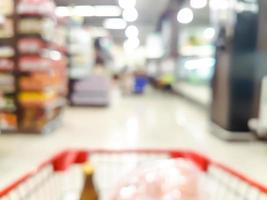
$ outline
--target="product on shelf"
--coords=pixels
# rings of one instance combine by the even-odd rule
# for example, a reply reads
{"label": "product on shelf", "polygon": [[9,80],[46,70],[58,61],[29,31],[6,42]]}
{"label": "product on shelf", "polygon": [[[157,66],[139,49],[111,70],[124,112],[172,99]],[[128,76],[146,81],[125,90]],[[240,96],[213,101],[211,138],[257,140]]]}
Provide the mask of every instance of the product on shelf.
{"label": "product on shelf", "polygon": [[20,89],[22,90],[35,91],[44,91],[48,89],[53,89],[60,84],[60,80],[58,80],[56,74],[51,73],[33,72],[29,75],[21,76],[19,80]]}
{"label": "product on shelf", "polygon": [[24,105],[33,105],[31,106],[40,105],[45,105],[53,101],[57,98],[57,95],[55,91],[51,91],[37,92],[33,92],[23,91],[19,94],[18,98],[21,104]]}
{"label": "product on shelf", "polygon": [[1,91],[0,94],[0,108],[3,108],[5,104],[4,99],[4,95]]}
{"label": "product on shelf", "polygon": [[149,199],[158,200],[168,199],[175,200],[203,200],[208,199],[208,192],[204,185],[201,185],[202,181],[202,172],[192,162],[182,159],[177,159],[175,160],[170,160],[158,161],[152,164],[151,163],[140,167],[126,177],[120,184],[118,189],[113,196],[112,200],[145,200]]}
{"label": "product on shelf", "polygon": [[60,111],[61,110],[57,109],[47,112],[46,110],[36,107],[28,107],[24,108],[23,106],[22,111],[20,127],[23,131],[38,132],[42,132],[47,125],[54,120],[56,120],[56,117],[59,116]]}
{"label": "product on shelf", "polygon": [[20,70],[25,71],[30,71],[47,70],[51,69],[51,60],[49,59],[38,56],[21,56],[20,60],[19,61],[19,66]]}
{"label": "product on shelf", "polygon": [[2,70],[6,70],[10,71],[14,69],[14,62],[10,59],[0,58],[0,72]]}
{"label": "product on shelf", "polygon": [[15,53],[13,48],[10,46],[0,46],[0,58],[8,58],[14,56]]}
{"label": "product on shelf", "polygon": [[23,38],[18,41],[18,48],[21,54],[34,53],[41,53],[41,52],[45,47],[45,42],[42,40],[38,38]]}
{"label": "product on shelf", "polygon": [[51,0],[20,0],[17,10],[18,10],[18,14],[23,15],[38,15],[53,16],[54,14],[55,7],[55,3]]}
{"label": "product on shelf", "polygon": [[14,36],[13,21],[11,19],[5,18],[4,19],[1,24],[0,29],[0,38],[10,38]]}
{"label": "product on shelf", "polygon": [[55,21],[51,19],[47,18],[22,18],[18,23],[18,29],[19,33],[24,34],[37,34],[45,38],[50,39],[53,37],[53,33],[55,26]]}
{"label": "product on shelf", "polygon": [[15,100],[14,101],[14,96],[10,95],[0,95],[1,96],[0,111],[3,110],[8,110],[12,111],[16,109]]}
{"label": "product on shelf", "polygon": [[82,79],[88,77],[92,68],[93,64],[93,59],[94,61],[92,54],[93,54],[93,50],[92,39],[89,32],[85,30],[82,26],[80,27],[74,26],[70,26],[69,29],[69,42],[68,46],[69,62],[69,73],[70,79]]}
{"label": "product on shelf", "polygon": [[13,75],[12,74],[0,73],[0,91],[6,92],[10,93],[8,92],[14,92],[15,90],[15,79]]}
{"label": "product on shelf", "polygon": [[17,119],[16,114],[12,113],[0,112],[0,125],[2,130],[12,131],[17,129]]}
{"label": "product on shelf", "polygon": [[10,15],[12,14],[14,9],[13,10],[14,6],[14,0],[1,0],[0,3],[0,13],[3,15]]}

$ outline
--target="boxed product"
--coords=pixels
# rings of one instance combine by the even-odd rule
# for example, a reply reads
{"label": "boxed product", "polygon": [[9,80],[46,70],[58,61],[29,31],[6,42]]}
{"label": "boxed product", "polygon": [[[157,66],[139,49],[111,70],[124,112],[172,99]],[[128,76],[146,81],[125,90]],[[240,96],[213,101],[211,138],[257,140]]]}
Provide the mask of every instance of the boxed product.
{"label": "boxed product", "polygon": [[13,20],[6,18],[4,18],[4,21],[3,19],[0,27],[0,38],[10,38],[14,36],[13,21]]}
{"label": "boxed product", "polygon": [[26,105],[44,105],[55,100],[57,96],[56,92],[55,91],[39,92],[30,92],[24,91],[26,92],[21,92],[18,96],[20,103]]}
{"label": "boxed product", "polygon": [[9,92],[13,92],[15,89],[15,79],[13,75],[11,74],[0,73],[0,91]]}
{"label": "boxed product", "polygon": [[13,130],[17,129],[17,118],[15,114],[11,113],[7,113],[1,112],[0,115],[0,123],[1,129],[6,130]]}
{"label": "boxed product", "polygon": [[26,34],[39,34],[45,38],[50,39],[53,37],[53,33],[55,28],[55,21],[51,19],[41,18],[24,18],[20,20],[18,24],[18,29],[19,33]]}
{"label": "boxed product", "polygon": [[14,0],[1,0],[0,3],[0,13],[4,15],[8,15],[12,14],[14,9],[13,10],[14,6]]}
{"label": "boxed product", "polygon": [[59,83],[59,81],[56,75],[57,74],[49,73],[37,72],[33,72],[29,75],[25,76],[21,76],[19,80],[19,85],[22,91],[23,90],[44,90],[48,88],[57,86]]}
{"label": "boxed product", "polygon": [[14,68],[14,62],[10,59],[0,58],[0,71],[3,70],[13,70]]}
{"label": "boxed product", "polygon": [[19,67],[22,71],[26,70],[25,71],[29,70],[30,71],[39,70],[43,70],[50,69],[51,67],[51,60],[49,59],[38,56],[22,56],[19,61]]}
{"label": "boxed product", "polygon": [[23,113],[21,123],[21,125],[20,125],[23,130],[39,130],[47,123],[47,119],[46,119],[44,111],[40,109],[36,108],[32,107],[34,108],[27,108],[23,109]]}
{"label": "boxed product", "polygon": [[17,9],[19,14],[34,15],[34,14],[41,15],[52,15],[54,14],[55,6],[54,2],[51,0],[20,0]]}
{"label": "boxed product", "polygon": [[36,38],[23,38],[18,41],[18,48],[21,54],[22,53],[40,53],[45,47],[45,42],[44,44],[43,40]]}
{"label": "boxed product", "polygon": [[15,104],[15,100],[14,96],[4,95],[1,97],[0,110],[2,109],[3,110],[14,110],[16,108]]}
{"label": "boxed product", "polygon": [[0,58],[8,58],[14,56],[15,52],[13,48],[9,46],[0,46]]}
{"label": "boxed product", "polygon": [[197,166],[193,163],[184,159],[175,159],[173,160],[168,160],[158,161],[154,163],[150,163],[144,166],[138,168],[122,180],[115,192],[112,196],[111,200],[204,200],[209,199],[207,190],[204,185],[201,184],[203,179],[202,173]]}
{"label": "boxed product", "polygon": [[28,107],[22,109],[22,114],[21,118],[20,127],[22,130],[33,132],[40,132],[44,130],[44,128],[49,122],[57,117],[60,111],[59,109],[51,111],[51,113],[48,113],[43,109],[35,107]]}
{"label": "boxed product", "polygon": [[0,108],[3,108],[5,104],[4,102],[4,98],[3,100],[4,96],[0,90]]}

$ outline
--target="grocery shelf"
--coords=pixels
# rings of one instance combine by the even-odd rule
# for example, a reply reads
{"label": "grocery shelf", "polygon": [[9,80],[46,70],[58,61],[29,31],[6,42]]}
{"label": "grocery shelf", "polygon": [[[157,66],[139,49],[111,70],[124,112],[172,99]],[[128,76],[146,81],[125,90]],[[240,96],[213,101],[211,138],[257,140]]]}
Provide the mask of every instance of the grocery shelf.
{"label": "grocery shelf", "polygon": [[19,13],[17,14],[21,17],[20,18],[24,19],[22,18],[32,18],[45,19],[47,18],[52,19],[56,19],[56,16],[48,14],[31,13]]}
{"label": "grocery shelf", "polygon": [[16,94],[16,91],[15,90],[9,91],[5,91],[1,89],[1,92],[6,95],[11,95]]}
{"label": "grocery shelf", "polygon": [[13,43],[11,42],[14,42],[14,38],[12,37],[10,38],[0,38],[0,44],[1,46],[5,45],[9,45]]}
{"label": "grocery shelf", "polygon": [[1,132],[0,133],[5,134],[11,134],[15,133],[13,134],[17,133],[17,129],[15,128],[7,128],[3,127],[5,128],[1,127]]}
{"label": "grocery shelf", "polygon": [[47,38],[41,33],[18,33],[18,36],[17,34],[18,39],[31,38],[35,38],[43,40],[43,41],[48,43],[53,42],[52,40]]}
{"label": "grocery shelf", "polygon": [[[0,70],[4,74],[11,74],[15,76],[15,81],[12,86],[14,86],[14,91],[9,91],[4,94],[13,96],[9,97],[4,97],[8,103],[9,98],[14,99],[16,109],[6,108],[0,108],[0,111],[4,112],[13,113],[5,116],[7,124],[9,124],[8,117],[10,117],[10,125],[14,125],[11,122],[16,117],[17,126],[18,126],[17,130],[11,130],[19,133],[36,132],[47,132],[55,128],[58,123],[54,118],[61,113],[62,109],[66,104],[65,98],[63,90],[65,82],[64,77],[66,66],[65,57],[62,56],[62,60],[56,61],[49,57],[51,54],[45,54],[46,51],[54,51],[56,50],[63,55],[65,54],[64,47],[57,44],[53,35],[47,36],[40,28],[41,33],[31,33],[31,27],[19,30],[23,20],[28,18],[33,20],[37,20],[33,25],[38,23],[38,19],[49,19],[54,20],[50,28],[54,29],[56,25],[56,16],[53,14],[55,10],[47,11],[47,14],[39,14],[28,10],[29,14],[23,11],[23,14],[19,8],[22,5],[19,3],[28,4],[25,2],[14,0],[14,7],[12,15],[9,16],[13,21],[13,36],[6,38],[0,38],[0,44],[3,48],[3,55],[10,55],[14,50],[13,56],[0,56],[0,59],[9,59],[14,62],[14,66],[11,70],[9,61],[3,61]],[[55,92],[54,97],[48,101],[46,95],[43,94],[48,92]],[[41,130],[28,130],[27,127],[42,127]],[[35,45],[37,42],[37,45],[33,53],[29,44]],[[25,95],[24,102],[21,102],[20,95]],[[36,5],[42,7],[42,1]],[[7,129],[2,132],[12,132]],[[36,7],[37,12],[42,12]],[[21,60],[22,57],[27,59],[25,60]],[[54,0],[50,0],[54,4]],[[23,63],[20,61],[26,61]]]}
{"label": "grocery shelf", "polygon": [[[0,68],[0,72],[1,72],[4,73],[2,72],[7,73],[14,73],[13,69],[7,68]],[[0,57],[0,59],[1,59],[1,58]]]}

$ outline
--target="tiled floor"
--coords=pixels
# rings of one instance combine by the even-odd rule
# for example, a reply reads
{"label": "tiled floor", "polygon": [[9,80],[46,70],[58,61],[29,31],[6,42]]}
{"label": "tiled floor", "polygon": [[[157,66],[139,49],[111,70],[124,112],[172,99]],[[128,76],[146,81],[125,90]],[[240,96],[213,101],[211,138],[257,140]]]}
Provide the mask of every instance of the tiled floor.
{"label": "tiled floor", "polygon": [[0,188],[16,179],[16,178],[56,152],[62,149],[74,147],[91,148],[95,147],[116,148],[136,148],[140,147],[159,148],[183,148],[196,150],[227,164],[240,171],[267,185],[267,175],[266,171],[267,161],[267,144],[263,142],[237,143],[229,143],[221,141],[209,134],[209,115],[201,109],[176,96],[160,93],[150,92],[143,96],[120,97],[118,93],[115,94],[113,104],[108,108],[70,108],[65,111],[63,127],[52,134],[44,136],[20,135],[4,135],[0,136]]}

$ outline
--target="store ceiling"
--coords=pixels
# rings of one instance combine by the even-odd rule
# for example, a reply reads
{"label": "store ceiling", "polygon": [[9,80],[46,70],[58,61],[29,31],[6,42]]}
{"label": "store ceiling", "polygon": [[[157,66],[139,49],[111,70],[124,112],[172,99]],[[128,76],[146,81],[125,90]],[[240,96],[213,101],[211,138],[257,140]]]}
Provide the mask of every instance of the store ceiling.
{"label": "store ceiling", "polygon": [[[160,17],[167,8],[168,6],[173,5],[169,2],[174,1],[172,2],[178,1],[183,2],[184,6],[189,6],[189,0],[137,0],[137,5],[136,7],[139,13],[139,17],[137,21],[132,24],[136,25],[140,31],[140,39],[144,44],[147,35],[155,30]],[[58,6],[79,5],[118,5],[118,0],[55,0]],[[198,10],[194,10],[195,17],[193,21],[190,25],[185,25],[188,26],[205,25],[209,24],[209,10],[207,6],[206,8]],[[92,26],[101,27],[105,18],[103,17],[86,17],[85,23]],[[113,38],[118,42],[123,42],[126,38],[123,30],[114,30],[110,31]]]}
{"label": "store ceiling", "polygon": [[[136,7],[139,13],[139,17],[137,21],[132,24],[134,24],[139,28],[140,32],[140,39],[144,42],[146,37],[149,33],[154,31],[156,29],[156,25],[158,21],[160,16],[164,11],[166,8],[168,4],[169,0],[137,0],[137,5]],[[116,0],[56,0],[57,6],[78,5],[118,5],[118,1]],[[103,21],[105,18],[88,17],[86,20],[86,24],[99,27],[102,26]],[[113,30],[111,31],[112,35],[116,41],[124,41],[125,39],[124,31],[120,30]]]}

